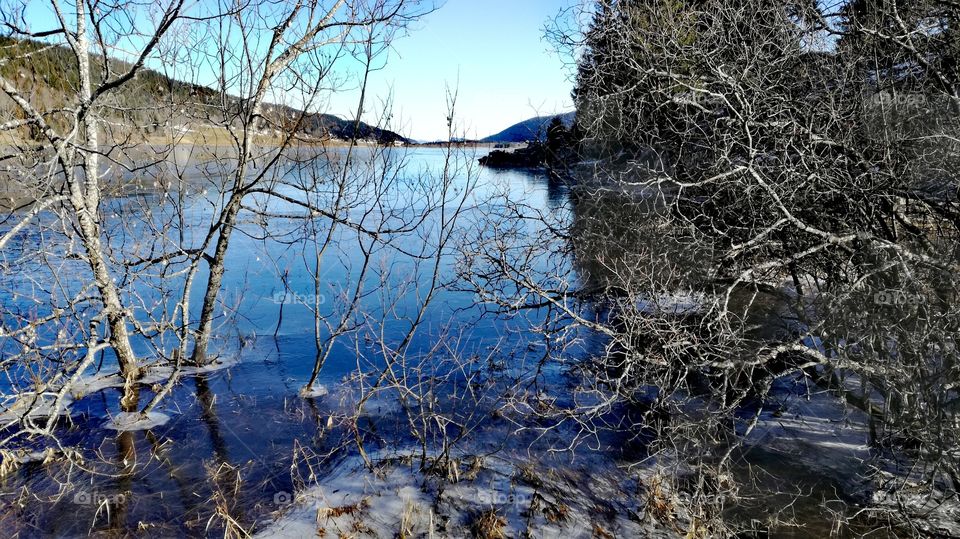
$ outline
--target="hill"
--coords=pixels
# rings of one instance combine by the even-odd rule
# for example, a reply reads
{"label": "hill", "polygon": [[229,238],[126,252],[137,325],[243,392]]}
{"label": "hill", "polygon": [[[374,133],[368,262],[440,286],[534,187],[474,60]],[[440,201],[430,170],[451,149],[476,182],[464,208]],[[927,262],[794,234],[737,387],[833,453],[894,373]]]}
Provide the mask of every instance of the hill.
{"label": "hill", "polygon": [[[224,103],[219,92],[206,86],[177,80],[155,70],[143,67],[134,79],[102,99],[103,112],[111,122],[132,128],[147,136],[162,128],[188,125],[195,129],[221,128],[232,124],[244,103],[239,99],[229,95]],[[51,46],[41,42],[0,37],[0,73],[8,80],[15,81],[19,91],[39,110],[52,110],[72,105],[79,79],[75,60],[71,51],[61,46]],[[340,140],[373,139],[383,143],[408,142],[406,138],[396,133],[361,122],[357,125],[352,121],[330,114],[307,112],[300,122],[297,132],[310,138]],[[302,110],[281,104],[264,104],[263,115],[269,125],[264,130],[277,129],[302,115]],[[112,58],[109,62],[113,74],[125,72],[130,65]],[[7,96],[0,94],[0,111],[15,109]],[[19,136],[25,139],[36,138],[38,134],[25,127]],[[47,117],[54,124],[58,123],[57,114]],[[98,57],[91,63],[101,67],[103,62]]]}
{"label": "hill", "polygon": [[[398,142],[410,143],[412,141],[394,132],[376,127],[363,122],[357,124],[353,121],[341,118],[335,115],[323,113],[308,113],[304,116],[300,129],[303,134],[313,137],[328,137],[338,140],[349,140],[353,139],[372,140],[387,144]],[[302,111],[291,107],[269,104],[265,106],[267,116],[278,116],[282,114],[288,117],[298,117]]]}
{"label": "hill", "polygon": [[573,124],[575,117],[575,111],[561,114],[536,117],[517,123],[498,133],[487,137],[481,140],[481,142],[499,143],[505,143],[526,142],[543,139],[545,137],[547,125],[555,117],[560,117],[564,124],[569,127]]}

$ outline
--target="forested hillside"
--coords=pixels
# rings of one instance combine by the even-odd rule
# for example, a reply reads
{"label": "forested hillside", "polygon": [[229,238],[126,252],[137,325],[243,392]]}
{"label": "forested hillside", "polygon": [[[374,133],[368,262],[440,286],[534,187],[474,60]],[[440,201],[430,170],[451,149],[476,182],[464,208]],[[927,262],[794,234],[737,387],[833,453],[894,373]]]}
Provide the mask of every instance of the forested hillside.
{"label": "forested hillside", "polygon": [[575,112],[569,112],[564,114],[535,117],[518,123],[498,133],[487,137],[481,140],[481,142],[496,143],[509,143],[526,142],[545,139],[547,134],[547,127],[554,118],[560,118],[563,123],[567,128],[571,127],[575,119]]}
{"label": "forested hillside", "polygon": [[[146,68],[138,71],[134,80],[110,92],[108,117],[114,122],[107,130],[119,136],[152,137],[162,136],[171,130],[181,136],[187,130],[204,131],[214,139],[223,137],[208,131],[229,125],[237,119],[243,103],[230,95],[203,85],[180,81],[155,70]],[[69,96],[75,95],[79,82],[76,60],[70,50],[38,41],[14,39],[0,36],[0,75],[17,82],[18,87],[34,106],[41,110],[71,106]],[[386,143],[407,140],[399,134],[361,122],[356,123],[331,114],[304,112],[292,106],[268,103],[263,106],[264,132],[268,134],[272,131],[288,132],[292,128],[302,136],[312,140],[332,139],[336,140],[365,139]],[[101,57],[95,57],[92,67],[96,78],[111,77],[128,70],[131,65],[112,58],[106,66]],[[18,132],[20,140],[35,140],[39,135],[36,124],[29,124]],[[23,116],[6,95],[0,94],[0,106]],[[56,114],[48,114],[48,121],[56,125],[59,121]]]}

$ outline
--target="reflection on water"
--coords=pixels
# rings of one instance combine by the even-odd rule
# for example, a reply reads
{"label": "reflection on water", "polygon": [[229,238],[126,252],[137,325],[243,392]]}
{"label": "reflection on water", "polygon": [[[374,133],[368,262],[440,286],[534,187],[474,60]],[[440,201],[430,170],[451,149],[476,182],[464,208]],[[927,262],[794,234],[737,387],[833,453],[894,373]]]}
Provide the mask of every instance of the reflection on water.
{"label": "reflection on water", "polygon": [[[352,435],[362,436],[368,451],[410,440],[402,411],[385,400],[372,402],[351,433],[329,425],[353,396],[336,391],[357,368],[364,343],[337,342],[318,382],[335,390],[327,397],[302,399],[297,393],[310,376],[315,356],[314,317],[305,298],[316,299],[324,316],[335,316],[364,256],[356,232],[344,228],[333,233],[335,262],[324,266],[322,298],[316,298],[312,246],[300,228],[288,221],[267,222],[248,222],[229,250],[223,295],[230,309],[222,326],[222,355],[240,354],[241,362],[228,370],[184,379],[161,406],[172,421],[146,431],[117,433],[101,427],[118,411],[112,388],[77,401],[71,421],[61,423],[59,435],[66,447],[82,447],[91,453],[82,472],[63,462],[28,465],[4,480],[0,530],[72,536],[103,530],[154,536],[220,534],[237,522],[256,529],[283,506],[297,487],[292,477],[320,472],[295,459],[296,447],[306,447],[316,454],[330,453]],[[589,187],[573,188],[567,179],[528,171],[484,170],[470,201],[479,220],[468,220],[462,235],[484,234],[485,218],[517,211],[536,216],[537,223],[516,232],[553,238],[541,246],[545,254],[528,262],[531,268],[556,271],[545,280],[614,296],[620,290],[648,292],[652,296],[665,291],[705,292],[712,252],[684,231],[666,226],[668,206],[663,194],[627,193]],[[416,333],[410,349],[430,351],[438,328],[455,321],[463,326],[456,345],[477,355],[492,354],[504,372],[542,354],[529,330],[543,319],[533,312],[520,321],[486,316],[473,295],[453,287],[441,289],[424,319],[431,331]],[[139,257],[169,238],[150,238],[144,246],[146,223],[177,223],[168,229],[183,243],[218,203],[203,197],[203,170],[191,168],[188,155],[176,154],[173,165],[179,173],[187,168],[195,197],[173,199],[161,193],[130,195],[111,200],[107,205],[116,218],[107,230],[114,248]],[[390,269],[379,275],[391,297],[391,314],[402,321],[418,307],[417,285],[427,276],[389,250],[375,253]],[[650,432],[596,436],[599,452],[609,463],[642,455]],[[804,483],[802,469],[784,468],[755,454],[742,462],[767,468],[773,481],[817,490],[802,495],[809,502],[829,490],[823,476]],[[183,284],[173,272],[145,278],[141,296],[133,303],[142,311],[170,308],[162,294]],[[491,414],[477,421],[488,433],[481,443],[500,450],[507,438],[519,448],[536,442],[535,432],[512,433],[512,425]],[[444,156],[440,151],[417,150],[409,154],[409,171],[442,168]],[[560,387],[565,383],[561,366],[539,366],[534,383]],[[584,356],[601,351],[606,344],[594,336],[583,336]],[[610,420],[638,424],[645,410],[626,410]],[[136,342],[138,352],[169,351],[169,343]],[[382,329],[386,339],[403,333],[407,325],[386,322]],[[26,287],[26,280],[4,283],[5,299],[17,302],[11,292]],[[430,239],[429,234],[404,237],[399,245],[413,247]],[[375,314],[385,299],[371,294],[364,307]],[[441,262],[451,274],[458,259],[452,250]],[[824,514],[814,503],[797,510],[818,518]],[[138,401],[149,402],[157,387],[142,387]],[[330,224],[317,219],[311,232],[323,236]],[[259,232],[267,225],[281,241],[266,241]],[[545,227],[552,223],[570,233],[562,239]],[[77,261],[62,260],[55,267],[71,272]],[[571,396],[559,395],[556,406],[570,405]],[[50,270],[48,265],[31,278],[42,279]],[[416,213],[418,203],[411,199],[407,212]],[[22,250],[33,240],[24,235]],[[373,353],[361,361],[378,361]],[[191,304],[200,305],[198,293]]]}
{"label": "reflection on water", "polygon": [[[342,412],[336,397],[303,400],[297,393],[309,376],[314,360],[313,316],[305,303],[288,298],[314,298],[312,267],[308,264],[310,244],[296,224],[281,220],[268,224],[281,242],[259,240],[258,229],[268,223],[248,222],[229,250],[223,295],[232,312],[221,347],[221,355],[241,354],[240,364],[226,371],[183,379],[160,406],[172,421],[146,431],[118,432],[102,428],[118,412],[116,390],[110,388],[75,402],[71,420],[60,425],[57,433],[65,446],[89,450],[83,472],[62,461],[24,465],[17,473],[4,479],[0,531],[74,536],[93,530],[112,530],[121,535],[141,532],[153,536],[216,534],[229,528],[231,519],[248,527],[267,521],[295,491],[291,473],[295,446],[304,446],[321,455],[340,444],[343,433],[327,429],[329,417]],[[189,185],[184,190],[164,193],[164,185],[105,201],[106,233],[112,247],[134,259],[156,251],[168,239],[145,237],[152,229],[165,228],[178,243],[194,238],[218,202],[206,196],[203,168],[189,164],[189,156],[176,153],[171,166]],[[471,203],[485,205],[497,194],[506,193],[536,208],[559,209],[565,204],[565,188],[534,174],[486,171]],[[335,314],[343,291],[355,277],[360,255],[356,233],[345,228],[335,233],[334,263],[325,264],[321,306],[325,315]],[[140,295],[126,299],[138,309],[166,309],[162,293],[182,287],[182,278],[170,270],[155,276],[139,276],[144,285],[126,283]],[[425,319],[428,326],[455,319],[474,321],[476,313],[462,310],[474,300],[470,295],[442,289]],[[59,273],[84,275],[82,261],[66,259],[37,267],[35,274],[5,282],[3,288],[12,303],[35,282]],[[320,383],[335,389],[358,365],[354,346],[339,341],[321,375]],[[361,429],[372,451],[387,438],[403,437],[400,416],[396,420],[362,421]],[[464,337],[475,349],[500,340],[502,328],[495,319],[476,320]],[[443,168],[444,155],[441,151],[416,150],[408,166],[411,174]],[[400,290],[410,278],[401,256],[395,259],[388,277]],[[415,293],[409,293],[393,306],[399,318],[417,306]],[[369,413],[385,418],[398,414],[398,410],[373,402]],[[40,240],[27,234],[18,236],[19,248],[26,253]],[[429,331],[416,335],[412,349],[431,347]],[[158,387],[141,386],[137,404],[149,402]],[[135,342],[139,354],[153,354],[156,343]],[[81,283],[67,281],[59,294],[70,295]],[[330,224],[317,220],[313,233],[323,235]],[[408,247],[425,239],[413,233],[403,240]],[[399,325],[384,327],[387,334],[404,329]],[[108,369],[112,358],[108,352],[100,363]],[[367,309],[374,309],[380,298],[372,297]],[[387,261],[394,252],[375,253]],[[416,213],[417,202],[410,203],[407,212]],[[200,302],[200,294],[193,294],[194,309]],[[452,252],[443,263],[453,265]]]}

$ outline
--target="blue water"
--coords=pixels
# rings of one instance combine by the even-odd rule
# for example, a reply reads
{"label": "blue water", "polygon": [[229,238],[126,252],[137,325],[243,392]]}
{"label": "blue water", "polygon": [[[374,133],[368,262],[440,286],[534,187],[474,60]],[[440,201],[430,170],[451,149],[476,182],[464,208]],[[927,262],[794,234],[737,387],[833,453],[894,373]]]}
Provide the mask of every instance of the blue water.
{"label": "blue water", "polygon": [[[359,200],[349,217],[354,222],[378,224],[382,205],[397,210],[388,227],[418,221],[410,232],[393,235],[388,246],[348,227],[340,227],[324,257],[321,272],[321,314],[336,321],[358,281],[365,250],[371,259],[355,329],[337,341],[318,381],[332,392],[320,399],[303,399],[297,394],[309,378],[316,352],[313,313],[306,304],[314,300],[315,237],[323,237],[330,228],[330,219],[259,218],[245,211],[230,247],[212,351],[222,358],[240,355],[240,363],[225,371],[183,379],[157,410],[171,416],[170,423],[150,430],[120,434],[102,427],[118,410],[119,390],[107,389],[75,402],[69,421],[62,421],[55,433],[63,446],[82,449],[93,473],[79,472],[64,464],[28,465],[2,487],[5,501],[25,487],[41,496],[21,506],[6,504],[0,516],[0,529],[28,529],[42,534],[74,535],[110,528],[127,534],[143,522],[148,535],[202,534],[223,525],[221,519],[208,522],[217,499],[228,505],[232,515],[250,527],[269,518],[277,492],[292,492],[291,465],[298,445],[323,454],[354,436],[340,427],[326,432],[328,417],[344,412],[343,398],[351,398],[349,377],[359,371],[378,372],[383,360],[377,344],[395,345],[409,330],[433,279],[432,258],[418,261],[412,254],[434,255],[441,232],[439,211],[419,223],[431,187],[444,175],[447,156],[441,149],[400,150],[390,168],[399,172],[393,187],[370,200]],[[456,170],[448,169],[452,205],[466,192],[461,214],[439,256],[438,289],[408,350],[410,359],[425,356],[442,338],[450,341],[449,349],[430,356],[438,372],[451,367],[443,360],[457,354],[494,357],[516,369],[543,353],[534,344],[540,337],[528,330],[542,320],[535,310],[513,317],[495,316],[456,280],[461,247],[489,235],[490,215],[517,210],[503,205],[506,200],[519,201],[522,212],[559,219],[568,211],[564,188],[540,173],[480,170],[473,155],[461,155]],[[104,200],[105,236],[116,259],[150,258],[177,245],[197,245],[221,200],[215,199],[210,170],[187,162],[187,197],[160,188]],[[3,255],[11,276],[3,284],[4,319],[11,323],[47,314],[81,291],[90,278],[83,261],[63,255],[69,243],[53,232],[54,214],[41,215],[37,229],[24,231]],[[116,271],[125,302],[139,320],[170,318],[183,282],[182,262],[126,274]],[[404,419],[386,397],[371,401],[357,431],[370,450],[402,444]],[[179,344],[171,330],[135,337],[135,348],[145,361],[159,361]],[[96,300],[82,302],[71,328],[65,321],[46,325],[38,339],[75,336],[97,312]],[[303,214],[295,205],[254,195],[250,200],[270,214]],[[3,391],[29,383],[30,371],[13,368]],[[190,296],[193,317],[199,312],[205,273],[201,271]],[[282,179],[294,183],[302,180],[300,167],[284,167]],[[85,499],[109,500],[110,516]],[[97,365],[105,372],[115,368],[108,352]],[[152,387],[141,387],[140,404],[153,397]],[[314,195],[319,205],[333,195],[318,190]],[[534,220],[522,225],[529,234],[541,226]],[[493,431],[507,427],[483,418]],[[8,354],[18,350],[16,343],[4,344]],[[74,483],[66,490],[60,487],[69,477]],[[36,256],[41,244],[50,256]],[[292,197],[297,189],[279,187]],[[468,372],[448,379],[455,384]],[[357,160],[370,159],[359,150]]]}
{"label": "blue water", "polygon": [[[442,376],[434,389],[438,410],[473,427],[466,440],[477,454],[516,451],[569,466],[571,456],[549,453],[535,428],[523,430],[497,412],[503,388],[550,396],[559,409],[573,408],[572,379],[566,369],[579,358],[604,351],[605,339],[582,332],[565,334],[564,351],[545,362],[545,334],[562,335],[562,327],[540,327],[548,319],[541,308],[503,312],[477,296],[460,272],[481,243],[498,237],[516,254],[533,245],[523,269],[545,289],[575,288],[591,278],[603,280],[603,267],[592,258],[607,248],[626,263],[660,263],[646,253],[669,253],[662,263],[682,265],[696,280],[700,253],[667,237],[646,237],[638,224],[648,210],[628,197],[579,206],[564,183],[539,172],[478,169],[473,153],[457,155],[452,167],[442,149],[399,149],[387,158],[361,148],[354,156],[356,163],[386,162],[390,189],[357,189],[347,218],[365,226],[409,229],[373,239],[368,233],[339,226],[324,256],[320,272],[320,314],[335,325],[360,279],[364,256],[370,256],[358,312],[351,319],[350,330],[335,342],[318,380],[331,393],[307,400],[298,393],[310,377],[316,353],[313,311],[317,243],[331,228],[329,217],[304,218],[302,207],[256,194],[247,200],[267,218],[245,211],[231,242],[211,353],[223,359],[239,358],[237,365],[211,374],[184,377],[158,408],[171,421],[152,430],[118,434],[103,427],[119,410],[120,390],[106,389],[74,402],[70,419],[59,422],[55,434],[61,446],[80,450],[85,460],[83,469],[64,461],[27,465],[0,482],[0,536],[76,536],[94,532],[122,536],[223,535],[224,523],[217,506],[250,530],[269,522],[287,495],[303,485],[294,478],[331,470],[361,442],[366,451],[417,449],[394,391],[375,395],[355,422],[349,419],[362,372],[368,388],[384,365],[383,347],[396,346],[411,328],[433,282],[437,288],[405,355],[407,376]],[[104,200],[105,231],[123,299],[138,321],[170,320],[183,285],[183,260],[121,272],[118,261],[152,257],[175,248],[198,246],[220,206],[217,165],[179,154],[155,171],[182,173],[185,191],[163,189],[163,177]],[[0,254],[0,316],[10,328],[68,306],[90,281],[86,263],[65,253],[78,251],[50,212],[22,232]],[[648,432],[630,426],[640,424],[642,410],[622,406],[609,410],[610,432],[597,434],[577,457],[580,467],[593,459],[642,461]],[[286,196],[303,196],[296,186],[335,176],[347,150],[337,149],[329,156],[310,156],[309,166],[284,163],[270,186]],[[87,298],[57,322],[42,325],[33,342],[80,342],[99,305]],[[133,345],[144,362],[164,361],[179,344],[174,329],[166,328],[135,337]],[[7,394],[31,385],[35,365],[8,365],[0,390]],[[455,224],[447,212],[425,212],[444,177],[448,179],[448,208],[463,207]],[[782,461],[760,465],[779,474],[777,481],[800,484],[804,470],[786,470]],[[326,180],[308,194],[317,206],[328,207],[334,194]],[[192,320],[198,316],[206,275],[202,270],[190,294]],[[76,359],[83,349],[50,354],[37,364]],[[0,345],[5,360],[22,348],[24,342],[8,339]],[[571,438],[561,425],[550,432],[562,448]],[[816,496],[810,495],[803,511],[820,520]],[[116,368],[107,351],[96,364],[104,373]],[[514,285],[502,284],[504,297],[525,296]],[[440,237],[447,237],[434,276],[433,264]],[[155,387],[142,386],[140,405],[153,398]],[[570,242],[562,235],[579,227],[581,236]],[[480,395],[475,411],[462,395]],[[25,445],[39,448],[49,441],[34,439]],[[0,225],[0,235],[12,225],[13,216]],[[320,339],[330,336],[323,324]]]}

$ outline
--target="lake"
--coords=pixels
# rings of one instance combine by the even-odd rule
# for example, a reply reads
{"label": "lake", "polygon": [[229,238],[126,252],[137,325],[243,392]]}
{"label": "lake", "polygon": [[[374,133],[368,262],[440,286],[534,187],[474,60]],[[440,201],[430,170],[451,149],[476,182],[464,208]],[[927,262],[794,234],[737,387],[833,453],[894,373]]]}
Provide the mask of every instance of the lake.
{"label": "lake", "polygon": [[[569,517],[542,517],[545,531],[565,521],[638,535],[659,528],[635,515],[639,485],[652,485],[651,466],[670,459],[647,451],[657,432],[647,414],[653,400],[638,394],[626,404],[605,405],[602,388],[590,388],[589,358],[613,352],[609,337],[590,324],[616,324],[616,310],[587,296],[563,299],[568,291],[630,288],[631,267],[662,277],[674,296],[651,298],[649,306],[667,300],[676,315],[696,311],[706,254],[649,219],[665,206],[655,197],[592,186],[578,189],[544,172],[479,169],[471,152],[451,157],[442,149],[406,149],[387,156],[361,147],[353,157],[358,168],[343,167],[345,148],[325,156],[307,153],[284,162],[277,176],[265,180],[277,194],[323,207],[336,207],[337,185],[322,176],[349,178],[351,200],[332,213],[346,225],[333,227],[330,215],[307,215],[303,207],[280,197],[252,194],[229,249],[212,351],[226,366],[208,373],[186,374],[156,409],[170,419],[150,429],[119,433],[108,426],[119,410],[119,388],[96,389],[76,400],[54,431],[61,447],[80,450],[83,461],[28,462],[3,479],[0,525],[7,534],[73,536],[91,533],[136,536],[282,534],[270,525],[277,517],[296,519],[295,494],[325,479],[355,486],[370,480],[357,470],[359,452],[393,462],[446,462],[442,474],[435,468],[416,486],[426,492],[431,475],[459,475],[465,463],[485,454],[487,467],[476,464],[472,481],[488,472],[507,487],[462,496],[501,508],[512,527],[520,527],[536,495]],[[230,160],[202,160],[179,148],[144,180],[128,174],[104,205],[106,237],[115,260],[144,260],[200,242],[222,204],[220,179]],[[10,325],[43,318],[85,292],[87,268],[73,253],[69,233],[58,232],[53,212],[19,235],[5,252],[4,317]],[[756,510],[771,515],[794,499],[764,499],[765,489],[800,491],[796,520],[807,525],[796,536],[816,536],[830,526],[819,501],[836,498],[840,513],[849,511],[842,477],[856,475],[855,465],[833,474],[772,452],[776,440],[763,439],[741,454],[736,469],[747,474],[755,465],[769,476],[734,518],[756,521]],[[167,363],[177,347],[176,311],[188,263],[174,259],[117,273],[124,300],[139,321],[157,326],[137,333],[133,346],[147,363]],[[96,314],[95,303],[85,302],[68,321],[41,325],[36,339],[54,342],[75,338]],[[592,432],[565,411],[594,405],[606,427]],[[9,368],[5,394],[30,385],[32,368]],[[301,395],[318,358],[318,346],[328,353],[309,399]],[[819,415],[838,422],[848,421],[834,399],[825,397]],[[115,371],[110,352],[103,352],[88,376]],[[139,388],[139,403],[149,402],[164,380],[159,378]],[[784,382],[775,395],[787,402],[803,389]],[[524,282],[501,279],[490,267],[534,277]],[[204,295],[201,285],[188,293],[194,318]],[[451,531],[470,508],[446,509]],[[540,483],[516,471],[551,470]],[[855,439],[867,426],[847,422]],[[17,353],[17,342],[5,343],[7,354]],[[495,460],[513,471],[496,473]],[[559,501],[564,492],[580,501]]]}

